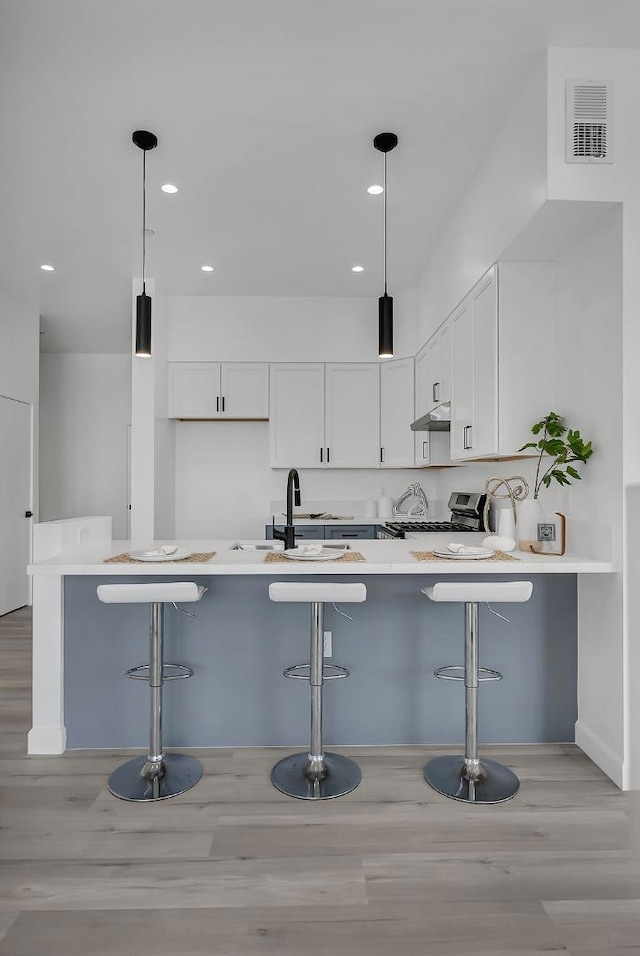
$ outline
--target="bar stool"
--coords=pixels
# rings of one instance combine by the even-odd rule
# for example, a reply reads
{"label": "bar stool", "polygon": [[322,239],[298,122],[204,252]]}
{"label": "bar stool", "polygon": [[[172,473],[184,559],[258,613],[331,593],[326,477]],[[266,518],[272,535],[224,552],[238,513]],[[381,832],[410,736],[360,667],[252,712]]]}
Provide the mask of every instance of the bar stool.
{"label": "bar stool", "polygon": [[323,664],[323,627],[324,603],[360,603],[366,600],[366,585],[359,583],[276,582],[269,585],[269,598],[275,602],[302,602],[311,604],[310,663],[291,666],[283,671],[283,677],[309,681],[311,693],[311,715],[310,748],[308,753],[296,753],[281,760],[272,768],[271,781],[278,790],[295,798],[311,800],[330,799],[344,795],[355,789],[361,781],[361,770],[355,762],[344,756],[323,750],[322,733],[323,681],[348,677],[349,669],[331,664]]}
{"label": "bar stool", "polygon": [[499,763],[488,759],[480,760],[478,754],[478,682],[501,680],[503,675],[497,671],[478,666],[478,602],[486,602],[493,613],[507,621],[489,606],[489,602],[521,603],[529,600],[533,586],[531,581],[495,582],[440,582],[422,590],[432,601],[465,603],[465,664],[441,667],[433,672],[438,679],[465,681],[465,757],[445,755],[433,758],[424,769],[425,780],[436,791],[453,799],[470,803],[495,804],[512,798],[519,789],[519,780],[513,772]]}
{"label": "bar stool", "polygon": [[149,755],[135,758],[117,768],[108,778],[108,788],[112,794],[124,800],[144,802],[170,798],[191,789],[200,779],[203,772],[201,763],[189,755],[163,753],[162,730],[162,698],[164,681],[188,678],[193,675],[192,669],[184,665],[165,662],[163,649],[164,603],[172,603],[176,609],[192,617],[196,616],[177,607],[177,603],[190,603],[199,601],[207,589],[192,582],[178,582],[157,583],[98,585],[97,592],[99,600],[105,603],[150,603],[150,644],[149,663],[129,669],[125,674],[129,679],[148,680],[151,694]]}

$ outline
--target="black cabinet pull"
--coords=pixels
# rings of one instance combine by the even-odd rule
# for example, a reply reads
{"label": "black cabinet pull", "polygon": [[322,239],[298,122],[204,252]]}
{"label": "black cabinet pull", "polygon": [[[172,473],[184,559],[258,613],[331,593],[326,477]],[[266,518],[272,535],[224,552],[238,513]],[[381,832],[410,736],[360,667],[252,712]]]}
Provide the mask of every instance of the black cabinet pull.
{"label": "black cabinet pull", "polygon": [[224,414],[225,410],[225,398],[223,395],[222,400],[222,411]]}
{"label": "black cabinet pull", "polygon": [[330,461],[330,450],[328,446],[326,450],[327,454],[327,463],[331,462]]}
{"label": "black cabinet pull", "polygon": [[384,461],[384,449],[382,446],[380,449],[380,463],[383,463]]}
{"label": "black cabinet pull", "polygon": [[320,451],[320,460],[322,464],[323,462],[323,449],[321,446]]}
{"label": "black cabinet pull", "polygon": [[220,410],[220,400],[219,395],[216,399],[216,412],[219,412]]}
{"label": "black cabinet pull", "polygon": [[26,511],[25,512],[25,518],[30,518],[33,516],[33,512],[29,510],[28,510]]}

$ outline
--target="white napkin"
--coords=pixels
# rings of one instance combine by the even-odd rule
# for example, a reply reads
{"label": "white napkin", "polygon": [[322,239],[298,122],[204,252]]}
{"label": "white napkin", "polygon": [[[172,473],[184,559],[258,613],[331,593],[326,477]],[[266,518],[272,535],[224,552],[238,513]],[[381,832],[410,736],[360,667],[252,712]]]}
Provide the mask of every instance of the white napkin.
{"label": "white napkin", "polygon": [[485,548],[480,548],[467,546],[459,543],[450,543],[447,547],[450,552],[458,554],[478,554],[488,549]]}
{"label": "white napkin", "polygon": [[177,546],[170,546],[162,546],[156,549],[141,552],[143,555],[151,557],[152,556],[169,555],[174,553],[178,550]]}
{"label": "white napkin", "polygon": [[298,546],[300,553],[312,555],[316,555],[322,553],[322,545],[301,545]]}

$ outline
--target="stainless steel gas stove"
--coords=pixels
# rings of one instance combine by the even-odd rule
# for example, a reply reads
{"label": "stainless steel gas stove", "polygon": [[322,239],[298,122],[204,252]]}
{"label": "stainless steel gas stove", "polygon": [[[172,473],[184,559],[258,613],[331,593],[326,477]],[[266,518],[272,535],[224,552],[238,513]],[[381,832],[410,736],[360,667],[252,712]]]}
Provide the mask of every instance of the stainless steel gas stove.
{"label": "stainless steel gas stove", "polygon": [[404,538],[406,532],[413,533],[443,533],[452,532],[459,533],[484,531],[483,513],[486,497],[483,493],[475,493],[453,492],[450,497],[448,505],[451,511],[451,519],[447,521],[416,521],[409,518],[385,522],[378,530],[377,538]]}

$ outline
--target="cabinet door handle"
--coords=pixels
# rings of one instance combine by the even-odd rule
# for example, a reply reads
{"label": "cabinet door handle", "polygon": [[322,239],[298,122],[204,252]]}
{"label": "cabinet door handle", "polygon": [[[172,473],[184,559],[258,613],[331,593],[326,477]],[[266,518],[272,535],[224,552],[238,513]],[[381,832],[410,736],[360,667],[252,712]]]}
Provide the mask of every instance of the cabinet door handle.
{"label": "cabinet door handle", "polygon": [[321,446],[320,451],[320,462],[323,463],[323,449]]}
{"label": "cabinet door handle", "polygon": [[427,460],[429,456],[428,445],[428,441],[423,441],[422,444],[422,456],[423,460]]}
{"label": "cabinet door handle", "polygon": [[220,410],[220,399],[219,395],[216,399],[216,412],[219,412]]}
{"label": "cabinet door handle", "polygon": [[383,463],[384,461],[384,449],[382,446],[380,449],[380,463]]}
{"label": "cabinet door handle", "polygon": [[225,398],[223,395],[222,400],[222,411],[224,414],[225,410]]}
{"label": "cabinet door handle", "polygon": [[472,441],[472,425],[468,425],[464,427],[463,434],[463,447],[465,450],[469,450],[473,448]]}
{"label": "cabinet door handle", "polygon": [[439,402],[440,400],[440,382],[436,382],[434,386],[435,396],[434,401]]}
{"label": "cabinet door handle", "polygon": [[330,463],[330,449],[331,448],[327,447],[326,452],[326,459],[327,463]]}

